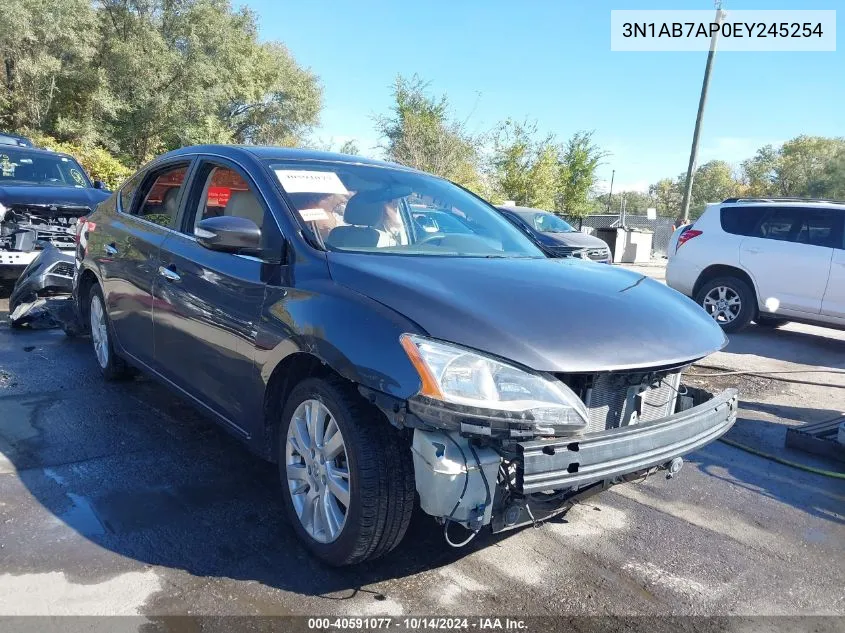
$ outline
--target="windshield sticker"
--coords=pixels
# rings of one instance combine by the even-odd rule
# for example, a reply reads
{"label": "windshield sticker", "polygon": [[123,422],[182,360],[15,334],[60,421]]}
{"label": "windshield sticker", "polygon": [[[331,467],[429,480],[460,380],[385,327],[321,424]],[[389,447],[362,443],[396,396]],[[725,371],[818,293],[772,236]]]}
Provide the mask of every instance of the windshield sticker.
{"label": "windshield sticker", "polygon": [[22,158],[20,159],[19,160],[19,164],[32,164],[33,162],[33,160],[32,159]]}
{"label": "windshield sticker", "polygon": [[76,169],[72,168],[68,171],[73,179],[78,185],[82,186],[86,185],[84,176]]}
{"label": "windshield sticker", "polygon": [[323,209],[319,208],[314,208],[310,209],[304,209],[299,211],[300,215],[304,221],[308,222],[312,221],[327,220],[328,216],[327,212]]}
{"label": "windshield sticker", "polygon": [[281,184],[287,193],[318,193],[347,195],[348,191],[336,173],[324,171],[290,170],[274,170]]}
{"label": "windshield sticker", "polygon": [[61,161],[64,162],[68,162],[68,159],[65,157],[60,157]]}
{"label": "windshield sticker", "polygon": [[16,167],[18,163],[12,163],[7,155],[0,155],[0,171],[4,177],[14,177]]}

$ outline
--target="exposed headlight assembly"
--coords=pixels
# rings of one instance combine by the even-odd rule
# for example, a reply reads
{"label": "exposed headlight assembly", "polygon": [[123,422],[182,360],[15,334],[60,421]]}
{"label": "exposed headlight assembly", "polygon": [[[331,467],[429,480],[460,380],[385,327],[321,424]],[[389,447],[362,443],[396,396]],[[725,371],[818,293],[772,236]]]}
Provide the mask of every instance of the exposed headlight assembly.
{"label": "exposed headlight assembly", "polygon": [[551,377],[515,366],[497,359],[456,345],[411,334],[402,334],[400,342],[419,375],[421,383],[421,390],[410,402],[411,411],[428,423],[438,427],[485,435],[519,438],[540,435],[563,435],[576,433],[586,426],[588,415],[584,403],[564,383]]}

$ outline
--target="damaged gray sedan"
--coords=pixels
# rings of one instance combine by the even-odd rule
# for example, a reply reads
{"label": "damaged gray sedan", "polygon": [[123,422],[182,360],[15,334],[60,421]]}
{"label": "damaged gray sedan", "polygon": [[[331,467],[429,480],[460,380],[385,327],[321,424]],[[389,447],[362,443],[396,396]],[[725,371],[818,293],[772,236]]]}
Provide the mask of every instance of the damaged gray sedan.
{"label": "damaged gray sedan", "polygon": [[[551,259],[484,200],[438,177],[365,158],[277,148],[197,146],[171,152],[142,169],[116,195],[100,205],[81,227],[73,294],[81,321],[90,328],[94,356],[106,380],[124,377],[134,365],[173,388],[261,456],[278,464],[284,505],[293,530],[312,553],[332,565],[353,564],[381,556],[398,545],[406,532],[416,498],[454,547],[464,544],[483,530],[502,531],[557,515],[585,496],[662,468],[675,475],[685,455],[717,439],[735,423],[737,391],[712,394],[683,385],[683,369],[726,345],[724,333],[695,303],[661,284],[629,271],[576,259]],[[413,210],[421,205],[454,215],[467,230],[458,234],[425,231],[414,221]]]}

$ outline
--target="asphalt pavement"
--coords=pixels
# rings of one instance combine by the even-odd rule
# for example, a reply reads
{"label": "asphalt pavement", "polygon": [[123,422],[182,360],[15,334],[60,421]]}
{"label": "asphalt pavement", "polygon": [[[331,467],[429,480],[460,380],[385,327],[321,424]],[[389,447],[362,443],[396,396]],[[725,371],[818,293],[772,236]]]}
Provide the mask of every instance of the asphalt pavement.
{"label": "asphalt pavement", "polygon": [[[563,519],[498,536],[480,536],[464,549],[450,549],[433,520],[419,513],[400,547],[380,561],[342,570],[324,567],[305,554],[283,517],[276,468],[251,455],[239,443],[158,384],[142,377],[115,384],[100,379],[89,338],[68,339],[60,330],[12,331],[5,322],[5,305],[0,303],[0,480],[0,615],[66,614],[213,615],[472,615],[845,615],[845,482],[786,467],[718,442],[691,456],[678,477],[653,476],[642,482],[618,486],[572,509]],[[845,412],[845,383],[815,377],[816,386],[744,378],[738,438],[770,441],[788,425]],[[731,347],[712,362],[737,367],[843,365],[845,334],[790,325],[786,332],[757,329],[732,337]]]}

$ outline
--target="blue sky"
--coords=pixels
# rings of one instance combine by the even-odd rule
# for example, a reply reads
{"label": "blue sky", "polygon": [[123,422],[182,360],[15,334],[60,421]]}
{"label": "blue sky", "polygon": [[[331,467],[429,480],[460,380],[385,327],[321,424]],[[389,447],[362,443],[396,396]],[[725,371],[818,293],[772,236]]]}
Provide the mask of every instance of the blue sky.
{"label": "blue sky", "polygon": [[[674,176],[686,170],[706,52],[610,52],[610,9],[712,9],[712,1],[595,1],[533,0],[526,2],[487,0],[297,0],[249,0],[246,4],[258,13],[262,39],[284,41],[300,64],[310,67],[322,80],[325,105],[317,137],[338,144],[352,137],[365,154],[378,155],[372,117],[389,109],[391,84],[396,74],[419,74],[431,83],[433,93],[447,93],[457,116],[467,120],[470,130],[484,131],[506,118],[537,120],[539,129],[564,139],[577,130],[594,130],[597,143],[610,153],[599,174],[607,181],[616,169],[615,189],[642,189],[661,177]],[[845,52],[839,35],[836,52],[720,52],[716,55],[702,137],[699,164],[717,157],[736,164],[765,143],[779,143],[800,134],[845,136]],[[725,9],[845,9],[840,1],[727,0]]]}

